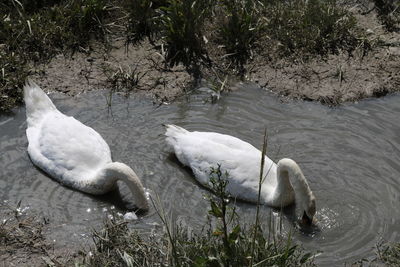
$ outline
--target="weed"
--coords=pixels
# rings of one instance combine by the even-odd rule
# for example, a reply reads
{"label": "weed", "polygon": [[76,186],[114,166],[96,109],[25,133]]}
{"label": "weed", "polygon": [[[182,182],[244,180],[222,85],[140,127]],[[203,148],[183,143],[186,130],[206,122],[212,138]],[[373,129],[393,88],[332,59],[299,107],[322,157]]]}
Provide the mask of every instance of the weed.
{"label": "weed", "polygon": [[262,25],[260,14],[260,10],[261,6],[259,1],[245,0],[235,0],[231,1],[222,1],[225,8],[226,15],[224,21],[220,27],[219,34],[222,43],[229,56],[240,66],[242,66],[252,54],[252,48],[254,44],[259,37],[261,31]]}
{"label": "weed", "polygon": [[139,83],[142,78],[148,73],[146,72],[141,72],[138,64],[134,64],[124,68],[120,66],[116,69],[105,69],[103,70],[107,77],[107,81],[111,86],[113,91],[122,91],[129,92],[135,89],[139,88]]}
{"label": "weed", "polygon": [[28,74],[29,64],[46,62],[56,54],[68,50],[76,51],[83,46],[87,46],[93,37],[105,41],[107,29],[105,21],[110,14],[108,6],[108,0],[70,0],[20,1],[12,0],[0,4],[1,15],[0,20],[0,68],[1,72],[0,83],[0,112],[9,110],[14,106],[22,102],[22,87]]}
{"label": "weed", "polygon": [[167,0],[137,0],[135,1],[130,1],[126,8],[127,8],[129,19],[127,27],[127,43],[132,43],[134,44],[140,41],[145,37],[148,37],[151,41],[154,35],[160,32],[159,26],[158,19],[160,15],[159,8],[167,6]]}
{"label": "weed", "polygon": [[267,26],[267,31],[269,35],[280,43],[281,51],[286,55],[296,54],[306,56],[310,54],[316,54],[325,55],[328,53],[336,53],[341,49],[347,50],[350,54],[358,45],[358,40],[353,32],[356,26],[356,19],[346,10],[337,5],[335,0],[321,1],[323,0],[291,0],[289,1],[263,1],[265,7],[264,12],[265,16],[268,21]]}
{"label": "weed", "polygon": [[378,15],[380,19],[385,26],[388,31],[398,31],[400,28],[399,29],[400,17],[400,5],[398,1],[388,0],[373,0],[374,3],[377,10]]}
{"label": "weed", "polygon": [[162,26],[162,38],[166,45],[166,58],[172,67],[173,66],[181,62],[187,66],[196,65],[200,59],[205,62],[209,62],[204,45],[202,29],[204,21],[210,14],[210,10],[212,6],[213,1],[209,0],[198,1],[194,0],[168,0],[168,5],[160,8],[163,14],[160,18],[160,22]]}
{"label": "weed", "polygon": [[5,52],[0,46],[0,112],[4,112],[8,111],[12,108],[18,104],[22,103],[22,88],[29,73],[24,61],[21,57],[14,52]]}
{"label": "weed", "polygon": [[67,16],[69,17],[68,24],[68,28],[77,39],[79,45],[86,45],[90,39],[91,35],[95,38],[104,40],[107,30],[105,20],[109,15],[110,9],[109,11],[108,0],[75,0],[70,3],[71,4],[66,6],[65,10],[70,12]]}

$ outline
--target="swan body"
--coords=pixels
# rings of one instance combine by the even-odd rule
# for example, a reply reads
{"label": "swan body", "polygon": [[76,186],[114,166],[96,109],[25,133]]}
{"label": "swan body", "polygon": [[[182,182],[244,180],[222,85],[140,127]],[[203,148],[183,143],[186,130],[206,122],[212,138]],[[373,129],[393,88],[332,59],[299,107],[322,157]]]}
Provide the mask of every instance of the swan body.
{"label": "swan body", "polygon": [[93,129],[83,124],[72,117],[66,116],[57,109],[47,95],[34,82],[30,81],[24,87],[24,98],[26,106],[27,123],[28,153],[33,163],[52,177],[59,182],[69,187],[91,194],[103,194],[115,188],[117,180],[123,180],[131,190],[136,201],[138,208],[148,210],[148,205],[144,189],[140,180],[133,170],[125,164],[116,162],[112,162],[110,148],[101,136]]}
{"label": "swan body", "polygon": [[[223,173],[227,172],[229,182],[226,189],[233,197],[255,203],[258,201],[258,193],[261,159],[261,152],[250,144],[232,136],[211,132],[190,132],[181,127],[174,125],[166,125],[166,141],[173,150],[178,159],[182,164],[191,168],[196,179],[202,184],[209,187],[210,168],[214,168],[220,165]],[[264,180],[262,184],[260,198],[260,203],[279,208],[292,204],[295,200],[301,207],[311,221],[315,213],[315,198],[299,166],[292,159],[282,159],[276,164],[265,155],[263,168]]]}

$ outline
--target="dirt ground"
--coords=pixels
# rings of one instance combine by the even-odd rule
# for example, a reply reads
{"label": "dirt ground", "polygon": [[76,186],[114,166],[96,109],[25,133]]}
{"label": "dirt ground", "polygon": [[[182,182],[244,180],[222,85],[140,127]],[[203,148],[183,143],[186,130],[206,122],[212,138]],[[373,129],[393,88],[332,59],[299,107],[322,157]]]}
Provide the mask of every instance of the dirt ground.
{"label": "dirt ground", "polygon": [[360,27],[367,33],[367,38],[380,45],[367,54],[362,56],[361,51],[356,51],[351,57],[347,54],[331,55],[323,59],[317,58],[310,61],[296,64],[283,60],[277,61],[274,65],[264,63],[257,57],[248,67],[249,71],[248,79],[257,83],[261,86],[285,96],[304,100],[317,101],[330,105],[334,105],[349,101],[356,101],[370,97],[381,97],[393,92],[400,91],[400,33],[391,33],[386,31],[380,23],[375,12],[371,12],[367,15],[361,15],[362,10],[354,11]]}
{"label": "dirt ground", "polygon": [[133,86],[134,92],[149,95],[158,101],[170,101],[183,93],[192,80],[190,76],[182,65],[171,68],[165,66],[162,54],[146,41],[133,47],[126,47],[124,41],[120,38],[116,38],[112,43],[111,49],[105,49],[103,45],[97,44],[93,45],[93,51],[89,53],[77,53],[72,56],[60,54],[52,60],[49,64],[40,66],[34,78],[43,89],[49,91],[59,91],[73,96],[91,90],[108,88],[128,92],[123,88],[114,88],[112,82],[118,73],[127,76],[137,77],[139,81],[137,86]]}
{"label": "dirt ground", "polygon": [[[375,10],[364,15],[365,7],[353,10],[360,26],[366,33],[369,40],[378,45],[366,55],[362,55],[361,50],[350,56],[346,53],[333,55],[323,58],[318,57],[308,62],[295,62],[284,59],[269,61],[265,61],[265,55],[256,55],[246,66],[247,72],[244,79],[257,83],[262,87],[286,97],[319,102],[330,105],[334,105],[349,101],[357,101],[364,98],[373,97],[380,97],[392,92],[400,91],[400,32],[391,33],[386,31],[378,19]],[[129,92],[144,94],[151,96],[155,102],[172,101],[196,85],[196,82],[183,66],[170,68],[166,65],[161,51],[145,41],[127,49],[122,38],[116,38],[111,43],[113,47],[106,49],[101,45],[93,45],[93,51],[89,53],[77,53],[72,56],[58,55],[49,64],[40,66],[34,78],[43,89],[50,91],[54,90],[73,95],[91,90],[109,88],[119,89],[113,83],[117,74],[127,75],[138,79],[138,84],[132,87]],[[224,59],[212,58],[215,63]]]}

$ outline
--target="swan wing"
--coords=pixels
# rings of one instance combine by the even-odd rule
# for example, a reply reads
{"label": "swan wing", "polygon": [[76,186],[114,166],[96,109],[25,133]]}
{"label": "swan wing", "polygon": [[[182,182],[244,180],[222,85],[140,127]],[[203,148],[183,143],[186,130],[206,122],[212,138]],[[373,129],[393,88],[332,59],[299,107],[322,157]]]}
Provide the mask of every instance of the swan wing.
{"label": "swan wing", "polygon": [[80,190],[86,191],[82,188],[103,166],[111,161],[111,155],[109,147],[102,137],[94,130],[78,121],[72,117],[68,117],[58,111],[56,112],[48,112],[38,125],[31,125],[27,130],[27,135],[29,143],[28,152],[33,162],[39,167],[48,173],[60,182]]}
{"label": "swan wing", "polygon": [[240,139],[229,135],[217,133],[215,132],[198,132],[196,131],[191,133],[193,137],[194,138],[198,138],[207,139],[219,144],[224,145],[233,149],[254,153],[258,153],[261,154],[261,152],[251,144]]}
{"label": "swan wing", "polygon": [[[223,173],[227,172],[229,175],[229,181],[227,189],[232,196],[245,200],[254,202],[257,201],[260,163],[260,158],[261,152],[252,145],[232,136],[209,132],[195,132],[181,131],[171,132],[167,136],[167,142],[172,146],[177,157],[183,164],[191,168],[197,180],[202,184],[209,187],[210,168],[216,168],[219,164]],[[268,182],[263,184],[263,191],[271,191],[276,185],[276,179],[271,179],[276,171],[276,166],[269,158],[265,157],[266,161],[264,169],[270,169],[268,176]]]}

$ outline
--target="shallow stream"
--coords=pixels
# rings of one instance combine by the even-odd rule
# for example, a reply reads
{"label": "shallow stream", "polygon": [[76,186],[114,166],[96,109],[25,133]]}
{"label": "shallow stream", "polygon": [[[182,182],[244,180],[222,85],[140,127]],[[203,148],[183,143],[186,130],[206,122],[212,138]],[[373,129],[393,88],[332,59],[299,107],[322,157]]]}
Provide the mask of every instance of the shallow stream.
{"label": "shallow stream", "polygon": [[[351,263],[359,259],[372,256],[375,244],[382,240],[400,242],[400,95],[394,95],[331,108],[312,102],[281,101],[275,95],[247,84],[242,89],[224,95],[215,103],[211,103],[204,94],[196,94],[169,105],[155,106],[150,99],[113,95],[111,110],[106,105],[107,92],[101,91],[86,93],[74,98],[59,94],[50,95],[57,107],[66,114],[74,117],[99,132],[110,146],[114,160],[124,162],[133,168],[153,194],[158,194],[167,212],[176,219],[195,229],[203,226],[207,220],[208,203],[204,196],[208,191],[198,185],[189,171],[181,166],[165,147],[162,123],[174,123],[190,130],[213,131],[230,134],[261,148],[264,126],[268,133],[268,155],[275,160],[285,157],[290,157],[299,163],[317,199],[317,227],[311,231],[304,231],[294,228],[293,210],[288,209],[282,213],[262,207],[263,219],[268,222],[270,216],[278,217],[283,214],[283,229],[285,233],[292,231],[295,240],[300,243],[308,250],[321,252],[316,259],[317,264],[326,265]],[[25,108],[18,108],[12,116],[0,116],[0,201],[5,201],[13,205],[22,199],[22,206],[38,212],[50,220],[49,238],[56,241],[57,245],[86,244],[91,228],[100,226],[106,213],[117,204],[114,196],[94,197],[61,186],[32,165],[26,150],[27,146]],[[238,212],[249,224],[253,222],[255,206],[238,202]],[[136,222],[134,227],[148,228],[159,221],[153,210]],[[129,195],[122,187],[122,195]]]}

